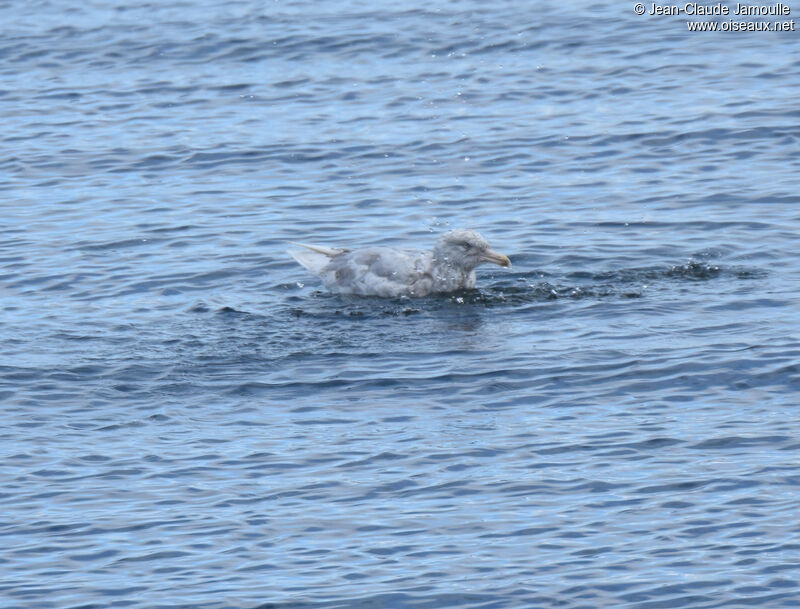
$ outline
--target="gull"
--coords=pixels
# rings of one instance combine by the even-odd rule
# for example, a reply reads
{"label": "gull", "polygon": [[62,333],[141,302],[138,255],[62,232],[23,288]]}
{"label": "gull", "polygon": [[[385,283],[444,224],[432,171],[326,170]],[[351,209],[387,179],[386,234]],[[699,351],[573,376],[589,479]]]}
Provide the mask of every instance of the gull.
{"label": "gull", "polygon": [[485,238],[475,231],[466,229],[456,229],[443,234],[432,251],[418,251],[385,247],[369,247],[358,249],[335,248],[291,242],[304,250],[292,250],[288,252],[298,263],[322,279],[327,289],[337,293],[396,298],[401,297],[421,297],[436,293],[442,293],[474,288],[476,284],[475,268],[485,262],[497,264],[504,267],[510,267],[511,263],[508,257],[491,249]]}

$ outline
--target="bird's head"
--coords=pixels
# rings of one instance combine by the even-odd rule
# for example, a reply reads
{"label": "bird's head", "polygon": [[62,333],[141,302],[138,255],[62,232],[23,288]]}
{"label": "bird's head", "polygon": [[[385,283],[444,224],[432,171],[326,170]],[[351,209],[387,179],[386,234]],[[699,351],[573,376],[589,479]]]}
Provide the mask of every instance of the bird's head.
{"label": "bird's head", "polygon": [[508,257],[491,249],[488,242],[477,232],[466,229],[456,229],[443,234],[438,241],[434,251],[434,257],[437,261],[454,266],[470,270],[485,262],[493,263],[505,267],[510,267],[511,263]]}

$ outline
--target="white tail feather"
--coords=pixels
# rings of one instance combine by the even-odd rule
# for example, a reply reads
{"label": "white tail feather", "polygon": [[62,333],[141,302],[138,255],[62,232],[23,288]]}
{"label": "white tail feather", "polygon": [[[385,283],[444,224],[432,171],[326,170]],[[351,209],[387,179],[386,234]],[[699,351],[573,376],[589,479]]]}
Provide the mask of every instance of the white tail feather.
{"label": "white tail feather", "polygon": [[331,258],[339,254],[350,251],[346,249],[336,248],[332,248],[293,242],[289,242],[295,245],[305,248],[308,251],[294,250],[289,250],[288,253],[301,265],[313,273],[319,275],[322,269],[330,262]]}

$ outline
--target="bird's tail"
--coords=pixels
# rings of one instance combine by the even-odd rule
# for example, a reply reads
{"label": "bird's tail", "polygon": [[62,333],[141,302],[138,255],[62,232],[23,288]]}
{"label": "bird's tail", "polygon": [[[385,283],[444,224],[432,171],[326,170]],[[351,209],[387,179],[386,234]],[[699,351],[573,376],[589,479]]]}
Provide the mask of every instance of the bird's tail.
{"label": "bird's tail", "polygon": [[330,261],[336,255],[349,251],[348,249],[330,248],[321,246],[291,242],[294,245],[304,248],[306,250],[288,250],[288,253],[300,264],[314,274],[319,275],[321,271]]}

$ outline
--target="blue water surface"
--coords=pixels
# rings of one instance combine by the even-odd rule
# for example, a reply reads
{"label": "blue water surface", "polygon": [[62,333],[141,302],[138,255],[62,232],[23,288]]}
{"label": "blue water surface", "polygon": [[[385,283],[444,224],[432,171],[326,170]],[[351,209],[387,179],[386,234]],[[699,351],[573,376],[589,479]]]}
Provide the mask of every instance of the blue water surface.
{"label": "blue water surface", "polygon": [[[4,608],[425,608],[795,608],[800,606],[800,421],[800,270],[797,263],[800,198],[800,45],[796,32],[688,32],[685,16],[637,16],[631,3],[330,0],[130,2],[0,2],[0,103],[4,125],[0,133],[0,605]],[[477,229],[513,261],[513,269],[481,267],[476,290],[421,299],[384,300],[330,294],[286,254],[289,240],[334,246],[391,245],[428,249],[440,233],[457,226]]]}

